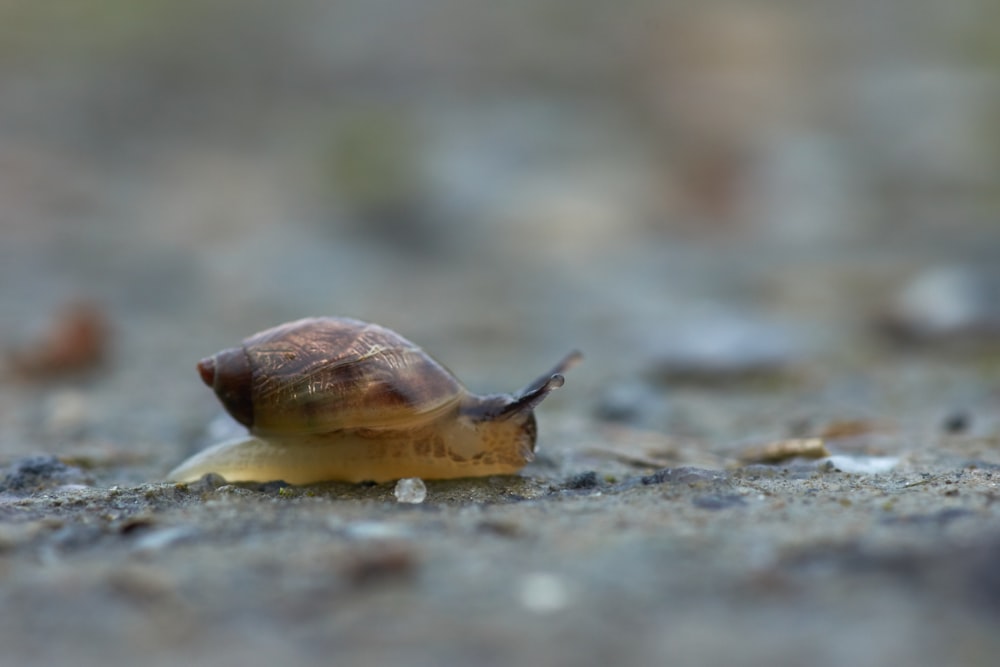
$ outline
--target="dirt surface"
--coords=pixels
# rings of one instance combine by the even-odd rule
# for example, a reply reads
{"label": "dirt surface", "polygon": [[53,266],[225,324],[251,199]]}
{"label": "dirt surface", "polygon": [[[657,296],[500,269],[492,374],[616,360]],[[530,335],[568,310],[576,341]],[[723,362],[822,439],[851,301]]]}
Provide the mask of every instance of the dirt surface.
{"label": "dirt surface", "polygon": [[[998,645],[1000,526],[1000,445],[996,355],[981,347],[949,352],[924,348],[898,350],[867,330],[844,327],[804,341],[814,348],[762,364],[752,349],[738,352],[755,362],[714,364],[622,345],[621,339],[686,325],[682,316],[659,321],[639,308],[611,324],[565,307],[560,320],[537,315],[513,337],[416,317],[418,334],[466,370],[503,380],[469,380],[483,388],[512,388],[572,345],[585,349],[587,359],[538,413],[541,426],[539,457],[520,476],[429,483],[422,505],[397,504],[391,485],[291,487],[280,483],[231,485],[218,478],[182,486],[154,481],[185,456],[233,427],[218,419],[207,427],[218,406],[193,369],[194,360],[243,336],[242,324],[203,316],[215,308],[196,298],[165,318],[130,303],[112,305],[114,362],[86,377],[42,382],[11,381],[3,385],[5,467],[0,474],[0,595],[7,613],[2,628],[3,664],[236,664],[289,661],[299,664],[655,664],[667,659],[699,664],[943,664],[960,655],[964,664],[993,664]],[[763,464],[742,462],[741,454],[785,438],[822,437],[831,457]],[[490,320],[490,305],[473,303],[462,311],[464,321]],[[798,283],[800,256],[789,269],[768,265]],[[601,341],[600,327],[619,329],[617,340]],[[740,280],[753,280],[754,270],[741,269]]]}
{"label": "dirt surface", "polygon": [[[480,13],[447,2],[323,3],[113,3],[93,16],[59,0],[7,13],[0,27],[0,665],[417,665],[996,665],[1000,647],[1000,297],[995,61],[993,4],[971,0],[923,14],[897,1],[830,10],[682,2],[683,13],[639,1],[621,13],[605,3],[514,2]],[[477,393],[516,390],[575,348],[586,357],[538,409],[538,457],[517,476],[428,482],[423,503],[398,503],[393,484],[290,486],[280,481],[165,483],[165,473],[196,451],[239,432],[195,371],[196,361],[267,327],[309,315],[343,315],[381,323],[416,341]]]}

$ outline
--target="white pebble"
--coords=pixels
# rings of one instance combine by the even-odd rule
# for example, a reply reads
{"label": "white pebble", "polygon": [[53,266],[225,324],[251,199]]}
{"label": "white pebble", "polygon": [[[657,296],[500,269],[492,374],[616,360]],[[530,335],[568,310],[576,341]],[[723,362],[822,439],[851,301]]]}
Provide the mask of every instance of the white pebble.
{"label": "white pebble", "polygon": [[192,538],[197,534],[197,530],[191,526],[180,525],[156,530],[141,537],[134,543],[133,550],[140,553],[148,553],[162,550],[185,540]]}
{"label": "white pebble", "polygon": [[345,524],[338,519],[332,519],[328,522],[330,527],[334,532],[341,533],[351,539],[367,541],[384,541],[406,539],[410,537],[410,531],[406,528],[396,524],[373,521],[359,521]]}
{"label": "white pebble", "polygon": [[876,474],[891,472],[898,464],[901,458],[892,456],[860,456],[837,455],[822,460],[821,464],[831,465],[841,472],[847,473]]}
{"label": "white pebble", "polygon": [[547,573],[531,573],[523,577],[519,583],[519,596],[522,606],[532,612],[541,614],[556,612],[566,607],[569,602],[569,595],[566,584],[560,577]]}
{"label": "white pebble", "polygon": [[419,478],[403,478],[398,481],[394,490],[394,494],[398,502],[403,503],[419,504],[424,502],[427,494],[427,490],[423,481]]}
{"label": "white pebble", "polygon": [[45,405],[45,421],[44,425],[48,433],[59,435],[66,435],[80,431],[86,424],[88,415],[91,411],[87,398],[82,392],[75,390],[62,390],[50,396]]}

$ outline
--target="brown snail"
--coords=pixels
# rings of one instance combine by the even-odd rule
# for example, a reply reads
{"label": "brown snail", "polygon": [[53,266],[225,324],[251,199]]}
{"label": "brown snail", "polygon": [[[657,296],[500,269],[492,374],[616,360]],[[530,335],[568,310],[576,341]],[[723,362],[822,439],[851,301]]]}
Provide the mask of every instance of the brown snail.
{"label": "brown snail", "polygon": [[221,443],[190,457],[168,475],[171,480],[192,481],[211,471],[231,481],[283,480],[297,485],[322,481],[384,481],[408,477],[435,479],[515,473],[534,458],[536,424],[533,410],[550,391],[564,384],[562,373],[582,358],[578,352],[569,353],[559,364],[517,394],[473,395],[446,369],[410,341],[381,326],[345,318],[308,318],[278,326],[245,339],[240,347],[224,350],[197,364],[202,380],[214,390],[228,412],[249,429],[249,436]]}

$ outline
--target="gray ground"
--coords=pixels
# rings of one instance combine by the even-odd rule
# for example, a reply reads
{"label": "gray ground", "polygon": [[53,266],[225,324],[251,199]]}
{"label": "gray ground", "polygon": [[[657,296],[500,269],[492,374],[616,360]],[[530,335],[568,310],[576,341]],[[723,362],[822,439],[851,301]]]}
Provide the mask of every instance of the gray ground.
{"label": "gray ground", "polygon": [[[514,388],[573,344],[589,356],[540,410],[540,457],[518,477],[430,483],[423,505],[398,504],[391,486],[228,484],[215,479],[189,485],[156,483],[157,477],[213,437],[204,431],[217,407],[196,376],[192,361],[239,338],[246,329],[206,315],[210,298],[182,303],[168,321],[138,304],[113,304],[115,360],[96,375],[78,380],[3,384],[5,477],[0,483],[0,595],[7,610],[0,634],[4,664],[175,664],[180,659],[220,665],[282,661],[300,664],[654,664],[668,660],[705,664],[995,664],[1000,605],[999,469],[996,354],[983,347],[897,349],[861,328],[792,335],[764,362],[751,343],[734,344],[730,360],[710,364],[691,352],[652,352],[600,334],[601,326],[623,339],[691,325],[700,315],[659,320],[636,309],[609,323],[582,308],[564,308],[557,317],[535,314],[514,332],[462,331],[462,323],[493,318],[490,303],[469,302],[458,321],[414,319],[416,332],[481,390]],[[832,459],[742,465],[737,458],[748,446],[825,432]],[[798,257],[766,266],[796,284],[810,259]],[[687,247],[691,282],[705,286],[721,267],[693,262]],[[725,264],[747,286],[760,279],[753,267]],[[183,287],[187,269],[168,277]]]}
{"label": "gray ground", "polygon": [[[476,11],[436,0],[373,3],[105,2],[103,14],[56,0],[0,16],[0,570],[0,665],[352,664],[445,665],[996,665],[1000,643],[1000,296],[996,113],[995,8],[969,0],[914,13],[905,1],[792,10],[779,3],[632,3],[507,2]],[[392,485],[171,484],[159,480],[182,459],[234,431],[194,369],[197,360],[271,325],[312,314],[352,316],[384,324],[421,344],[476,392],[514,391],[576,347],[587,357],[539,408],[539,457],[517,476],[428,483],[423,504],[397,503]],[[86,299],[108,322],[105,359],[81,372],[15,373],[15,361],[52,351],[45,334],[73,300]],[[831,456],[763,463],[746,459],[755,447],[820,437]]]}

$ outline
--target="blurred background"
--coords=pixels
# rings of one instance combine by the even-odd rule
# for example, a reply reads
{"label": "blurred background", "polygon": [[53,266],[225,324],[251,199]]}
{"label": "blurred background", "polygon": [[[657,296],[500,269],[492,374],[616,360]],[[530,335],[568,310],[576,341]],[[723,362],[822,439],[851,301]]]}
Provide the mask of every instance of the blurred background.
{"label": "blurred background", "polygon": [[218,407],[194,375],[193,362],[262,328],[309,314],[349,315],[382,323],[417,341],[479,391],[514,389],[576,346],[588,357],[552,405],[584,407],[615,418],[642,397],[630,382],[651,372],[688,378],[798,362],[865,365],[903,343],[980,350],[1000,332],[1000,6],[988,0],[746,2],[526,0],[478,4],[451,0],[192,0],[4,2],[0,7],[0,341],[20,359],[46,356],[65,318],[93,319],[101,381],[9,396],[1,410],[0,450],[5,458],[47,447],[58,450],[72,433],[157,446],[150,470],[174,460]]}

